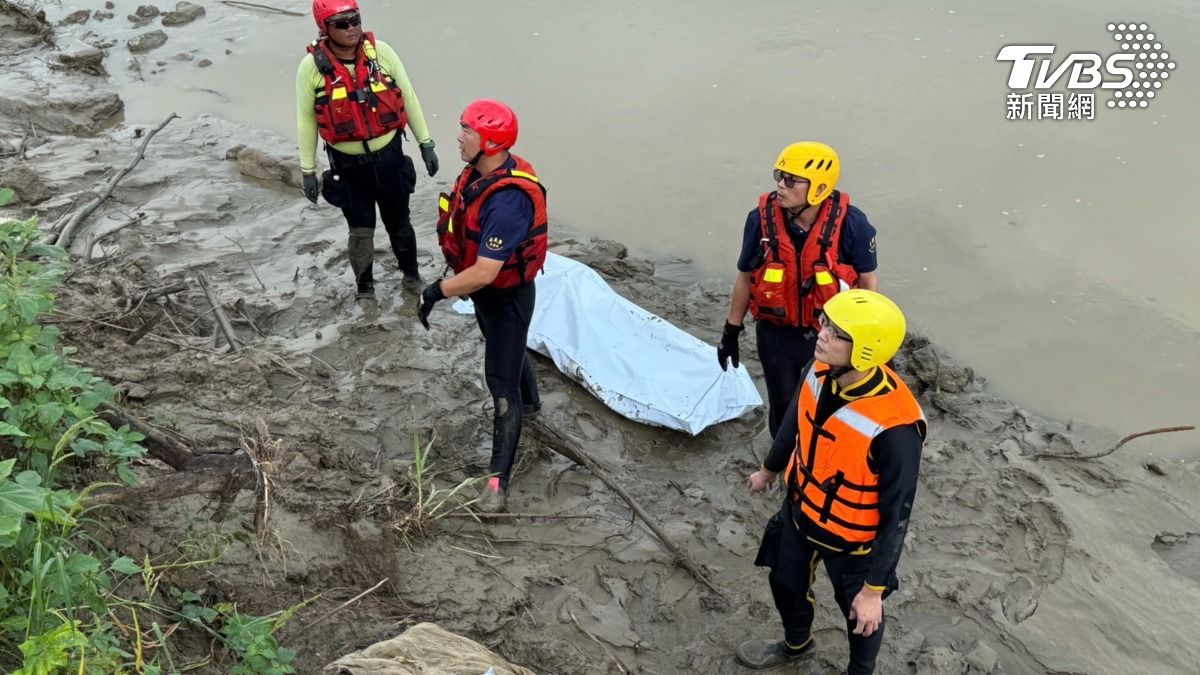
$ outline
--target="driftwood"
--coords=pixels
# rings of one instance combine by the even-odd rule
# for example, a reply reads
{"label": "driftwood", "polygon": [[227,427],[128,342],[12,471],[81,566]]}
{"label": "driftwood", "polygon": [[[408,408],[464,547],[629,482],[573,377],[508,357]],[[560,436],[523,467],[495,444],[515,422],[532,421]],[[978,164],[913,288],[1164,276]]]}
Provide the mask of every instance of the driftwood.
{"label": "driftwood", "polygon": [[1124,437],[1117,444],[1105,451],[1091,455],[1075,455],[1056,453],[1035,453],[1027,456],[1032,459],[1051,458],[1067,460],[1091,460],[1101,458],[1113,454],[1128,442],[1141,437],[1158,434],[1191,431],[1195,430],[1196,426],[1176,426],[1160,428],[1134,433]]}
{"label": "driftwood", "polygon": [[726,595],[712,583],[702,569],[681,549],[674,544],[668,536],[634,498],[609,475],[609,473],[583,451],[579,444],[553,429],[540,420],[528,420],[525,425],[529,432],[539,438],[546,446],[575,463],[587,468],[598,478],[622,498],[631,509],[646,525],[672,555],[677,563],[683,567],[695,578],[720,597],[726,599]]}
{"label": "driftwood", "polygon": [[154,136],[170,122],[178,117],[175,113],[171,113],[166,119],[146,135],[136,155],[130,163],[110,179],[104,191],[71,217],[52,243],[64,249],[68,247],[75,235],[76,231],[85,219],[106,200],[111,196],[117,185],[122,179],[132,171],[144,156],[147,146]]}
{"label": "driftwood", "polygon": [[254,486],[256,473],[249,457],[244,452],[231,455],[200,455],[191,460],[185,469],[147,479],[137,486],[104,488],[89,494],[88,505],[115,504],[143,505],[150,502],[166,500],[187,495],[203,494],[220,496],[224,499],[237,492]]}
{"label": "driftwood", "polygon": [[209,288],[208,281],[204,274],[197,272],[196,277],[207,300],[212,309],[217,324],[220,330],[224,335],[230,347],[230,351],[237,351],[239,347],[236,334],[228,317],[225,313],[222,307],[216,300]]}

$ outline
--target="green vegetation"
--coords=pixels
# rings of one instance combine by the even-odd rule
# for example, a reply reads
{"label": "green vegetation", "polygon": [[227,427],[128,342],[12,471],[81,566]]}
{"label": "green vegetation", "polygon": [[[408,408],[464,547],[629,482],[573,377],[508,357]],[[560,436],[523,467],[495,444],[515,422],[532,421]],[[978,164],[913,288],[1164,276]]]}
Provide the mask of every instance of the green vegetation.
{"label": "green vegetation", "polygon": [[[167,645],[170,635],[183,626],[203,631],[234,654],[240,662],[229,673],[291,673],[292,652],[279,646],[274,634],[298,607],[266,617],[245,616],[232,605],[205,606],[193,592],[159,593],[163,569],[207,565],[220,557],[219,550],[206,558],[196,550],[184,560],[156,566],[148,557],[140,563],[107,549],[88,532],[95,519],[86,497],[98,487],[136,484],[129,462],[144,455],[141,435],[125,427],[115,429],[97,415],[98,408],[114,399],[115,388],[68,358],[74,350],[59,345],[59,329],[38,322],[53,309],[55,289],[67,268],[65,251],[38,242],[43,237],[34,220],[0,222],[0,406],[0,672],[28,675],[143,673],[148,674],[182,672],[206,664],[176,665]],[[112,482],[85,485],[84,471]],[[12,198],[12,190],[0,189],[0,207]],[[229,537],[217,542],[227,547]]]}

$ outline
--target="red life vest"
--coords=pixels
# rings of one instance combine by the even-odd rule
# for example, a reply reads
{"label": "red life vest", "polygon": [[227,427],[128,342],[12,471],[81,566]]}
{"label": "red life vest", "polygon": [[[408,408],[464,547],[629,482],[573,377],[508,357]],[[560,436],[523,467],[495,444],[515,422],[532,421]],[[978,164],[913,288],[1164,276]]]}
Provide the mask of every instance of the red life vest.
{"label": "red life vest", "polygon": [[774,191],[760,196],[759,213],[761,225],[762,263],[752,274],[750,309],[756,320],[782,325],[807,327],[819,331],[818,318],[825,303],[841,290],[857,287],[858,274],[853,267],[838,260],[842,228],[850,201],[847,194],[836,191],[822,203],[813,227],[816,231],[809,234],[799,255],[786,231],[786,216]]}
{"label": "red life vest", "polygon": [[402,92],[392,77],[381,69],[378,61],[373,33],[367,32],[359,48],[353,74],[331,51],[324,37],[313,42],[307,48],[324,80],[324,85],[316,90],[315,111],[319,134],[329,144],[351,141],[366,141],[405,127],[407,119]]}
{"label": "red life vest", "polygon": [[544,264],[548,245],[548,221],[544,188],[530,163],[515,155],[510,155],[517,165],[512,169],[498,169],[473,181],[469,180],[474,168],[469,164],[456,180],[453,194],[440,194],[437,228],[438,240],[448,265],[458,274],[474,265],[477,260],[481,234],[480,212],[488,197],[502,189],[519,189],[528,195],[534,206],[534,218],[525,237],[511,256],[504,263],[499,274],[490,285],[497,288],[509,288],[532,282]]}
{"label": "red life vest", "polygon": [[801,513],[811,522],[846,542],[860,543],[872,541],[876,537],[879,521],[879,476],[870,470],[868,455],[872,441],[886,429],[919,422],[922,438],[925,433],[925,419],[922,409],[909,389],[896,373],[886,366],[880,366],[896,387],[890,391],[849,401],[817,428],[814,423],[819,395],[828,378],[829,366],[819,361],[814,361],[801,387],[797,413],[798,429],[795,448],[785,474],[791,498],[799,505]]}

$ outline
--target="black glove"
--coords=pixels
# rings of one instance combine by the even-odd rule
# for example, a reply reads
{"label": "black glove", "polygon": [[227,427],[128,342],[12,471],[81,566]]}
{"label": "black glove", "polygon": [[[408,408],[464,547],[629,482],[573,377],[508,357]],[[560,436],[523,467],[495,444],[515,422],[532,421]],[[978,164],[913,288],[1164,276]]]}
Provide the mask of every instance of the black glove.
{"label": "black glove", "polygon": [[439,166],[438,159],[434,150],[434,142],[431,140],[420,146],[421,154],[429,177],[433,177],[437,173]]}
{"label": "black glove", "polygon": [[435,303],[446,298],[441,288],[441,280],[438,280],[433,283],[428,285],[424,288],[418,301],[417,316],[420,322],[427,331],[430,327],[428,318]]}
{"label": "black glove", "polygon": [[723,370],[727,370],[728,362],[732,359],[732,364],[736,369],[740,364],[739,344],[738,341],[740,333],[744,330],[744,326],[736,326],[726,322],[724,328],[721,341],[717,349],[718,362]]}
{"label": "black glove", "polygon": [[316,174],[303,173],[303,191],[306,198],[314,204],[318,202],[319,188],[319,183]]}

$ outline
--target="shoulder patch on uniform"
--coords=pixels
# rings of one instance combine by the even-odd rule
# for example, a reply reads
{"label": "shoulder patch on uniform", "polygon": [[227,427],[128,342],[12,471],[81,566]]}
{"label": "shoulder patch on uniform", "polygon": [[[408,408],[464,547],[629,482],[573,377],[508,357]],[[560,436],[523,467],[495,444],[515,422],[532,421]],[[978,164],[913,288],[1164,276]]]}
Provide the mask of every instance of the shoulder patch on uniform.
{"label": "shoulder patch on uniform", "polygon": [[869,250],[872,254],[876,253],[876,237],[873,236],[870,241],[868,246]]}
{"label": "shoulder patch on uniform", "polygon": [[490,250],[494,251],[498,251],[502,249],[503,245],[503,241],[501,238],[494,236],[489,236],[484,245]]}

